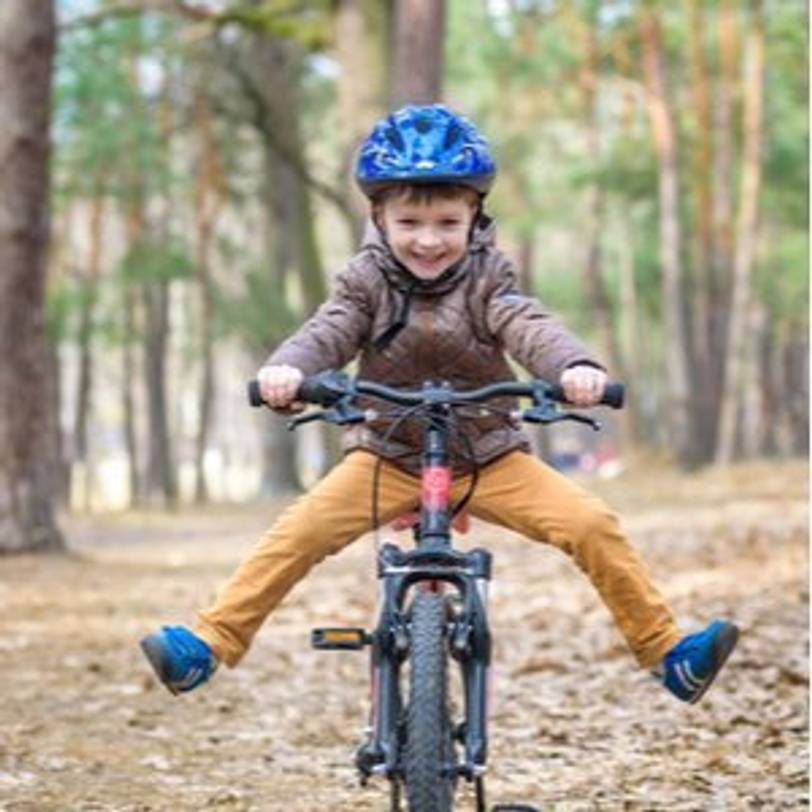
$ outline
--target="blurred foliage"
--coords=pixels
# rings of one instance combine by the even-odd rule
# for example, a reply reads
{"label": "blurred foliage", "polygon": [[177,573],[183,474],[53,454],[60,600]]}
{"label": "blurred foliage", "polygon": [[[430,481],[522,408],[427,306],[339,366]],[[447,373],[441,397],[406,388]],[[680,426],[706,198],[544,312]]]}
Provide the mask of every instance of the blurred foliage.
{"label": "blurred foliage", "polygon": [[[210,147],[216,154],[215,186],[221,208],[211,244],[214,333],[263,351],[296,328],[301,290],[271,260],[279,240],[294,240],[293,234],[274,234],[268,223],[268,142],[257,129],[255,102],[234,70],[263,36],[293,40],[303,53],[296,77],[308,172],[324,186],[346,192],[346,142],[340,130],[339,104],[344,76],[332,40],[336,5],[328,0],[234,0],[192,15],[151,12],[103,19],[66,29],[59,44],[54,101],[54,195],[56,216],[79,212],[68,227],[77,246],[87,243],[87,203],[101,196],[114,202],[98,299],[95,329],[113,342],[121,338],[116,322],[126,290],[158,280],[183,290],[192,301],[199,285],[195,256],[204,157],[196,115],[202,98],[211,114]],[[646,336],[663,338],[657,199],[658,174],[641,78],[640,15],[647,3],[661,14],[669,89],[677,115],[684,259],[691,279],[697,210],[693,155],[704,134],[694,109],[687,4],[652,0],[447,0],[446,101],[472,118],[488,136],[499,164],[499,177],[488,202],[509,252],[530,248],[535,292],[589,340],[595,324],[584,282],[591,194],[600,192],[602,274],[619,329],[624,322],[620,287],[624,271],[632,267],[640,330]],[[774,320],[808,320],[808,36],[805,5],[798,0],[765,0],[766,75],[760,235],[752,291]],[[53,334],[71,340],[87,291],[68,273],[60,273],[50,287],[49,324]],[[700,3],[705,22],[701,42],[713,94],[719,87],[718,2]],[[594,111],[598,153],[590,147],[585,92],[586,36],[595,40]],[[334,236],[336,211],[322,204],[319,210],[328,266],[340,266],[345,239]],[[742,80],[735,89],[732,127],[734,199],[738,197],[742,136]],[[650,392],[662,387],[662,340],[642,346]],[[140,208],[144,232],[136,246],[124,246],[122,221]],[[750,5],[733,3],[740,62]],[[81,267],[76,246],[56,262]],[[85,11],[98,12],[107,4],[86,0]]]}
{"label": "blurred foliage", "polygon": [[[567,231],[576,242],[586,217],[580,198],[583,189],[595,183],[629,212],[633,228],[635,267],[640,297],[652,318],[659,309],[656,227],[656,166],[641,99],[640,52],[636,28],[640,2],[502,3],[450,2],[448,57],[449,98],[465,109],[488,133],[500,160],[500,175],[491,202],[504,227],[517,234],[543,234],[554,228]],[[758,292],[776,307],[806,310],[808,227],[808,39],[804,7],[801,2],[766,3],[766,102],[762,208],[765,236],[757,265]],[[687,20],[683,4],[656,4],[663,20],[668,74],[677,105],[682,154],[686,167],[698,124],[691,103],[687,58]],[[598,101],[601,156],[597,165],[586,151],[575,78],[582,57],[572,23],[601,7],[597,34],[600,57]],[[536,270],[542,292],[559,309],[576,314],[582,303],[572,288],[572,272],[554,282],[566,269],[540,240]],[[715,4],[705,4],[704,54],[714,83],[719,64],[714,28]],[[682,198],[686,223],[693,223],[693,198],[684,187]],[[741,39],[747,16],[746,4],[734,6]],[[622,45],[631,66],[619,67],[613,56]],[[740,106],[736,106],[734,144],[741,144]]]}
{"label": "blurred foliage", "polygon": [[77,31],[62,39],[56,65],[54,123],[54,138],[56,143],[55,188],[57,202],[102,194],[122,198],[162,190],[168,181],[164,142],[156,113],[161,67],[149,54],[166,42],[166,26],[159,20],[145,22],[140,18],[112,20],[105,24]]}
{"label": "blurred foliage", "polygon": [[157,240],[145,239],[130,247],[120,265],[120,272],[123,280],[129,284],[137,283],[148,284],[156,282],[166,282],[190,278],[194,271],[193,263],[184,244],[179,239]]}
{"label": "blurred foliage", "polygon": [[50,339],[57,344],[67,340],[75,340],[76,334],[74,322],[75,316],[87,301],[88,295],[84,287],[63,277],[58,280],[52,281],[49,287],[46,302],[46,330]]}
{"label": "blurred foliage", "polygon": [[243,290],[233,293],[220,289],[217,293],[217,309],[226,332],[239,338],[249,349],[260,354],[266,354],[292,332],[299,324],[297,313],[287,302],[285,292],[278,283],[274,284],[274,278],[267,267],[247,267],[241,275]]}
{"label": "blurred foliage", "polygon": [[[642,300],[653,317],[657,311],[657,251],[652,234],[656,221],[656,168],[640,96],[638,17],[642,3],[631,0],[571,0],[507,3],[449,0],[446,55],[449,102],[465,110],[489,136],[500,163],[500,177],[489,203],[506,233],[518,239],[538,239],[537,276],[545,293],[565,310],[581,308],[581,297],[571,287],[571,272],[562,283],[552,281],[572,264],[585,217],[583,191],[596,184],[625,210],[635,209],[632,219],[635,265]],[[246,32],[293,39],[315,53],[301,74],[304,126],[312,156],[331,174],[339,171],[336,105],[338,74],[330,50],[332,4],[326,0],[257,0],[231,3],[207,13],[209,33],[196,22],[192,39],[177,36],[178,27],[161,14],[116,18],[72,31],[62,38],[57,71],[55,118],[57,200],[102,194],[122,197],[163,193],[173,184],[183,186],[184,178],[167,158],[159,96],[170,52],[175,54],[181,82],[188,84],[173,101],[177,127],[188,126],[190,70],[204,71],[213,103],[226,109],[238,94],[209,45],[228,29],[230,43]],[[808,209],[807,33],[803,3],[770,0],[766,3],[767,63],[763,208],[766,235],[772,235],[759,254],[758,291],[777,308],[796,308],[805,285]],[[668,73],[678,106],[683,155],[688,155],[698,131],[690,100],[686,13],[684,5],[656,3],[663,20]],[[578,75],[584,58],[579,26],[594,24],[598,48],[598,108],[601,145],[597,164],[586,148]],[[254,147],[235,126],[218,115],[219,145],[226,159],[224,178],[229,199],[239,204],[258,192],[242,165]],[[704,54],[712,74],[719,69],[713,25],[716,3],[705,4]],[[741,37],[747,17],[746,3],[734,7]],[[688,193],[682,195],[688,223],[695,202]],[[791,283],[775,283],[776,267],[792,277]],[[625,52],[626,64],[618,63],[618,50]],[[734,142],[741,142],[738,123]],[[618,275],[608,268],[609,282]]]}
{"label": "blurred foliage", "polygon": [[808,71],[799,68],[808,64],[808,30],[798,9],[778,7],[774,3],[768,5],[766,54],[765,127],[763,215],[764,229],[756,282],[758,294],[776,316],[784,315],[803,320],[808,319],[809,285],[809,159],[809,98]]}

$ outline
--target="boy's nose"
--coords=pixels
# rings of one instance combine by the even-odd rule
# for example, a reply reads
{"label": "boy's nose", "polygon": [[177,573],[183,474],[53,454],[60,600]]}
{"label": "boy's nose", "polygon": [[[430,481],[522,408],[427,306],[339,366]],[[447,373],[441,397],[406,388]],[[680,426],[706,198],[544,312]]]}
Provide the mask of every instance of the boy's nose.
{"label": "boy's nose", "polygon": [[420,230],[417,236],[417,241],[420,246],[431,247],[437,245],[440,241],[440,237],[434,229],[429,228],[425,228]]}

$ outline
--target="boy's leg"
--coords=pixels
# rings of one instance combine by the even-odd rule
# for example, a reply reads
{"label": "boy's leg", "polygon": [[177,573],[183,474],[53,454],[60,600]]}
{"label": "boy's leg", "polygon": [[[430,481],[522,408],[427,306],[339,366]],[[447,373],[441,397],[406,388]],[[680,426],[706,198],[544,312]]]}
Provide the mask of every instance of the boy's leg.
{"label": "boy's leg", "polygon": [[[289,506],[246,557],[218,595],[213,606],[200,613],[195,633],[209,645],[219,660],[233,667],[246,652],[254,635],[266,617],[296,583],[316,564],[328,555],[336,553],[371,527],[372,478],[377,458],[368,452],[357,451],[350,454],[312,489]],[[383,461],[379,489],[379,516],[382,524],[417,505],[420,481]]]}
{"label": "boy's leg", "polygon": [[602,501],[529,454],[514,451],[484,467],[470,505],[472,515],[518,532],[532,539],[551,543],[571,556],[590,579],[607,606],[641,666],[652,667],[680,640],[681,635],[665,600],[652,583],[642,560],[623,535],[616,517]]}

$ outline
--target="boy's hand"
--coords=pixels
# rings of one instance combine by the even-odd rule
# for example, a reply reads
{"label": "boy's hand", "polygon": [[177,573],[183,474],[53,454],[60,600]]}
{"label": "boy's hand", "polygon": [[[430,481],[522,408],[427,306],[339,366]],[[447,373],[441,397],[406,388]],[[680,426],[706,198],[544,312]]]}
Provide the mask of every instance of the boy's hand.
{"label": "boy's hand", "polygon": [[274,408],[301,411],[304,407],[304,403],[294,401],[304,377],[303,373],[297,368],[286,365],[262,367],[257,374],[262,399]]}
{"label": "boy's hand", "polygon": [[567,401],[577,406],[584,407],[596,405],[602,398],[607,380],[607,375],[603,370],[587,365],[576,365],[565,370],[560,377],[560,383],[564,391]]}

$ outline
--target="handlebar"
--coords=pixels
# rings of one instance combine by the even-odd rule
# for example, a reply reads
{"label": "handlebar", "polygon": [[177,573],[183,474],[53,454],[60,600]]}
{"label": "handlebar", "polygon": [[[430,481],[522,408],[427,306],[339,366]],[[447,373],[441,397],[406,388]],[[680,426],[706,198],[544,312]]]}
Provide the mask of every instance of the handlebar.
{"label": "handlebar", "polygon": [[[344,373],[329,371],[304,378],[297,396],[298,400],[327,407],[333,406],[343,398],[359,395],[369,395],[401,406],[413,406],[423,404],[463,405],[467,403],[480,402],[501,396],[532,397],[538,406],[549,400],[567,405],[563,389],[559,384],[553,384],[539,379],[525,382],[507,381],[493,383],[477,389],[465,391],[454,390],[447,384],[426,384],[422,389],[406,390],[396,389],[379,383],[351,378]],[[623,406],[625,391],[623,384],[611,381],[606,386],[599,404],[618,409]],[[251,380],[248,385],[249,403],[255,407],[267,405],[262,399],[258,380]]]}

